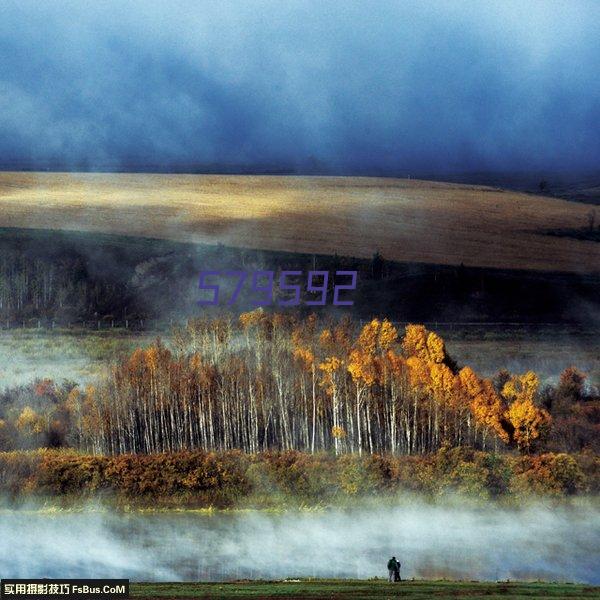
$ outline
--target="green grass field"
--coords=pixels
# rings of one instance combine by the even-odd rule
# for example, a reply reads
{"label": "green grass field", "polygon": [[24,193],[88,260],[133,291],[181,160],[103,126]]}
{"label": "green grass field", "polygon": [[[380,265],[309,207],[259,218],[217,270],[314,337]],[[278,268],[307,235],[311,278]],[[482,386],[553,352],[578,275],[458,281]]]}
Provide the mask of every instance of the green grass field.
{"label": "green grass field", "polygon": [[600,587],[559,583],[538,583],[500,582],[496,583],[437,581],[406,581],[392,585],[384,580],[318,580],[306,581],[290,580],[288,581],[261,581],[221,583],[139,583],[131,585],[130,596],[138,598],[194,598],[227,599],[250,598],[323,599],[349,598],[356,600],[398,598],[412,599],[447,598],[468,598],[472,600],[497,597],[514,599],[573,598],[600,598]]}

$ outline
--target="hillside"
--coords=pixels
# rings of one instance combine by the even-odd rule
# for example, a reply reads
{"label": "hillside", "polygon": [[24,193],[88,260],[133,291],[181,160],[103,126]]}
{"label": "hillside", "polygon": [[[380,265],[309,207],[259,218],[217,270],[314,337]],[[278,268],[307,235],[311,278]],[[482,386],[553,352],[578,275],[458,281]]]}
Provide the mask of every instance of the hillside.
{"label": "hillside", "polygon": [[0,176],[0,226],[104,232],[271,250],[346,255],[368,258],[378,249],[387,259],[406,262],[579,272],[599,271],[600,245],[592,241],[543,234],[548,230],[585,228],[590,205],[479,186],[377,178],[170,175],[158,174],[82,174],[2,172]]}

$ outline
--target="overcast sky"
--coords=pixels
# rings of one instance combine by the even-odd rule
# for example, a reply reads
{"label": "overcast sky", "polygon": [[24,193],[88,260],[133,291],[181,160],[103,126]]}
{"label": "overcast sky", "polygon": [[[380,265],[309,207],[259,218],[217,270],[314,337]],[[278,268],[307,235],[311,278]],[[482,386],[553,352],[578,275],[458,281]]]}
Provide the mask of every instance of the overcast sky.
{"label": "overcast sky", "polygon": [[265,165],[302,170],[318,164],[330,172],[441,172],[486,170],[597,169],[600,152],[600,2],[567,1],[425,2],[332,0],[218,1],[51,1],[1,0],[0,9],[0,164],[59,164],[72,169],[151,165],[168,170],[179,165]]}

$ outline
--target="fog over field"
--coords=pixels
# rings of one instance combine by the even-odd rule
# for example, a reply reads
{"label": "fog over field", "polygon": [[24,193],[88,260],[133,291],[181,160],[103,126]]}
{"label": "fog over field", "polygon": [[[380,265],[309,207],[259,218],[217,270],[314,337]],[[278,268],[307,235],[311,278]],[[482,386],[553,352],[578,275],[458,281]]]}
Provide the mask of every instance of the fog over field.
{"label": "fog over field", "polygon": [[63,380],[70,380],[80,384],[92,383],[98,376],[105,373],[113,360],[120,354],[131,352],[136,346],[147,346],[155,340],[158,333],[138,332],[134,334],[88,331],[64,332],[30,329],[16,329],[9,331],[0,331],[0,390],[15,386],[28,384],[39,378],[49,378],[59,383]]}
{"label": "fog over field", "polygon": [[[148,346],[159,336],[168,346],[171,342],[171,333],[168,329],[164,331],[152,331],[110,336],[111,332],[82,331],[71,335],[63,333],[41,330],[16,330],[0,332],[0,391],[15,386],[28,384],[38,378],[49,378],[59,383],[66,379],[83,385],[93,382],[105,372],[118,354],[130,352],[135,348]],[[600,356],[597,349],[596,337],[592,334],[585,337],[555,332],[523,335],[519,336],[513,331],[506,335],[494,330],[486,333],[478,330],[474,336],[467,337],[442,331],[450,354],[461,365],[468,364],[481,374],[490,378],[503,368],[516,373],[532,369],[539,374],[543,382],[556,384],[560,373],[566,368],[574,364],[588,374],[592,382],[600,382]]]}
{"label": "fog over field", "polygon": [[519,510],[506,510],[498,507],[470,508],[454,504],[445,507],[421,503],[393,507],[367,508],[350,512],[296,513],[271,514],[250,512],[209,514],[195,513],[116,514],[103,512],[49,513],[26,511],[4,511],[0,517],[0,571],[3,577],[127,577],[137,581],[212,580],[243,578],[342,577],[363,578],[386,575],[386,562],[393,553],[401,560],[403,578],[445,578],[491,580],[543,580],[600,583],[600,517],[598,506],[556,507],[538,504]]}

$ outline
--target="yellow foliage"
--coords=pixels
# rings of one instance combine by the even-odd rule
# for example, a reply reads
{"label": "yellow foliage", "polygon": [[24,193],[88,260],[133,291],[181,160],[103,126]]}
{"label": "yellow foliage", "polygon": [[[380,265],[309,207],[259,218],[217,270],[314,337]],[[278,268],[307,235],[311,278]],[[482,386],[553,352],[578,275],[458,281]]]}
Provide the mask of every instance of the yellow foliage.
{"label": "yellow foliage", "polygon": [[40,434],[44,429],[44,423],[43,418],[38,415],[31,407],[27,406],[26,405],[16,421],[16,425],[19,431],[25,432],[27,429],[29,433]]}
{"label": "yellow foliage", "polygon": [[438,402],[451,404],[454,391],[455,376],[452,372],[445,364],[433,363],[430,369],[430,375],[431,387],[434,397]]}
{"label": "yellow foliage", "polygon": [[240,314],[239,318],[239,322],[243,329],[246,330],[250,328],[259,324],[264,316],[264,311],[260,308],[254,309],[256,310],[245,312]]}
{"label": "yellow foliage", "polygon": [[331,373],[339,369],[341,365],[341,361],[337,357],[333,356],[331,357],[327,357],[324,362],[319,364],[319,369],[327,373]]}
{"label": "yellow foliage", "polygon": [[459,373],[458,378],[463,388],[470,400],[470,408],[477,424],[486,428],[496,433],[503,442],[508,443],[510,440],[509,434],[503,426],[502,421],[505,410],[502,400],[496,392],[490,380],[486,379],[480,379],[473,371],[470,367],[465,367]]}
{"label": "yellow foliage", "polygon": [[369,323],[362,327],[358,340],[358,345],[365,354],[374,354],[377,349],[377,343],[379,331],[381,325],[379,319],[374,319]]}
{"label": "yellow foliage", "polygon": [[396,328],[386,319],[382,321],[375,319],[363,326],[358,338],[357,346],[364,354],[375,354],[379,352],[385,351],[395,344],[398,338],[398,333]]}
{"label": "yellow foliage", "polygon": [[384,358],[399,337],[396,329],[387,319],[382,322],[375,318],[362,328],[354,349],[350,352],[348,366],[348,370],[356,384],[360,382],[367,386],[371,386],[377,381],[382,379],[382,369],[385,365]]}
{"label": "yellow foliage", "polygon": [[427,355],[427,329],[422,325],[410,324],[406,326],[405,335],[402,344],[403,349],[407,357],[415,357],[425,359]]}
{"label": "yellow foliage", "polygon": [[314,364],[315,358],[314,354],[307,348],[299,347],[294,350],[293,355],[296,360],[301,364],[304,369],[310,370]]}
{"label": "yellow foliage", "polygon": [[510,381],[507,381],[502,390],[502,394],[505,399],[510,402],[518,400],[521,401],[529,401],[533,402],[534,398],[539,386],[539,379],[536,373],[532,371],[529,371],[519,376],[518,375],[511,377]]}
{"label": "yellow foliage", "polygon": [[410,324],[406,326],[406,332],[402,344],[403,349],[407,357],[415,356],[423,360],[434,363],[441,363],[445,361],[446,357],[445,344],[442,338],[433,332],[429,332],[423,325]]}
{"label": "yellow foliage", "polygon": [[319,337],[319,342],[320,344],[328,354],[340,356],[344,356],[348,351],[351,345],[349,336],[348,323],[342,320],[338,325],[332,329],[328,328],[323,329]]}
{"label": "yellow foliage", "polygon": [[319,368],[323,373],[323,378],[321,383],[326,389],[329,394],[332,394],[334,390],[334,383],[333,374],[340,369],[342,363],[340,359],[334,356],[326,358],[323,362],[319,364]]}
{"label": "yellow foliage", "polygon": [[80,403],[80,399],[81,395],[80,391],[78,387],[73,387],[70,391],[68,395],[65,403],[66,407],[69,411],[74,412],[78,407]]}
{"label": "yellow foliage", "polygon": [[331,330],[325,327],[322,331],[319,337],[319,342],[323,347],[328,348],[332,347],[334,345],[333,340],[333,336]]}
{"label": "yellow foliage", "polygon": [[377,379],[378,372],[377,374],[376,364],[372,355],[354,349],[350,354],[348,368],[348,370],[355,382],[363,382],[365,385],[370,386],[374,384]]}
{"label": "yellow foliage", "polygon": [[339,426],[333,426],[331,430],[332,436],[336,439],[341,439],[346,437],[346,432],[344,428]]}
{"label": "yellow foliage", "polygon": [[445,348],[445,344],[441,337],[434,332],[430,332],[427,337],[427,347],[428,357],[431,362],[436,363],[441,363],[445,360],[446,356]]}
{"label": "yellow foliage", "polygon": [[531,398],[526,397],[524,398],[515,400],[510,406],[506,414],[514,429],[513,437],[520,450],[529,451],[532,443],[542,435],[551,424],[551,417],[545,409],[535,406]]}
{"label": "yellow foliage", "polygon": [[546,410],[535,405],[535,398],[539,385],[539,379],[536,373],[531,370],[521,375],[512,376],[505,384],[502,390],[502,395],[510,404],[505,416],[514,428],[513,438],[520,450],[529,452],[533,442],[541,436],[551,424],[551,417]]}
{"label": "yellow foliage", "polygon": [[504,405],[501,399],[496,392],[491,382],[487,379],[482,381],[482,392],[475,398],[474,398],[471,405],[474,416],[477,422],[481,423],[494,431],[503,442],[508,443],[510,439],[509,435],[503,426],[502,421],[504,410]]}
{"label": "yellow foliage", "polygon": [[144,353],[145,362],[147,366],[151,372],[155,372],[157,370],[158,364],[159,355],[159,351],[157,347],[153,345],[146,349]]}
{"label": "yellow foliage", "polygon": [[382,350],[387,350],[393,346],[397,342],[398,338],[398,332],[396,328],[385,318],[381,325],[379,337],[379,343]]}
{"label": "yellow foliage", "polygon": [[430,371],[425,360],[413,355],[409,357],[406,361],[409,371],[409,381],[411,386],[417,389],[426,390],[430,384]]}
{"label": "yellow foliage", "polygon": [[458,375],[461,382],[470,397],[475,397],[482,392],[482,385],[480,380],[472,369],[472,368],[467,366],[462,369],[461,370]]}

